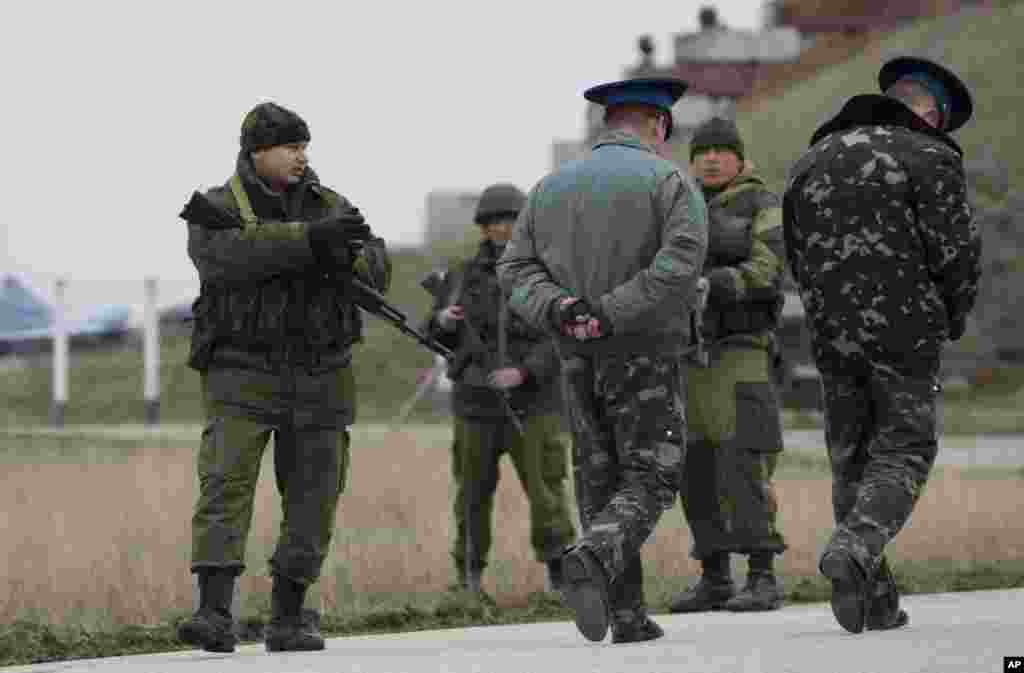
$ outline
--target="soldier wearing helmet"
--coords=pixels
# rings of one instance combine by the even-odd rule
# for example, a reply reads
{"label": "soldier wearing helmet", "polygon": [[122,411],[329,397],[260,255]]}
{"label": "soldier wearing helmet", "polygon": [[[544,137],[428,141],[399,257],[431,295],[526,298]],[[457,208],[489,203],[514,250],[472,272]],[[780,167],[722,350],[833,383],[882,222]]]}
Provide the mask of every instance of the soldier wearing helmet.
{"label": "soldier wearing helmet", "polygon": [[449,373],[454,382],[452,404],[454,435],[451,451],[452,472],[456,487],[454,510],[456,533],[451,552],[461,587],[478,590],[491,548],[494,497],[499,475],[499,459],[508,454],[530,503],[530,542],[537,560],[545,564],[549,586],[557,590],[561,585],[561,551],[575,539],[564,483],[567,477],[567,447],[560,438],[561,422],[558,399],[558,359],[551,339],[510,312],[496,278],[495,263],[502,253],[525,200],[523,192],[513,184],[499,183],[486,187],[479,200],[474,217],[481,239],[476,255],[452,266],[434,290],[435,298],[426,331],[457,353]]}

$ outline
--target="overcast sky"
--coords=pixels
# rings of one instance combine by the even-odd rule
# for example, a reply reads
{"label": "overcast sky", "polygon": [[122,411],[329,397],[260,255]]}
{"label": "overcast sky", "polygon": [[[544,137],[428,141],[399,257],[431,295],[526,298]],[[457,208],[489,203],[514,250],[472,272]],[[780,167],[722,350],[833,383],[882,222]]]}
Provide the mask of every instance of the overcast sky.
{"label": "overcast sky", "polygon": [[[583,89],[617,77],[636,60],[636,38],[645,32],[654,35],[659,63],[672,59],[672,34],[695,29],[701,1],[632,0],[624,3],[565,0],[389,2],[211,1],[141,2],[37,0],[6,6],[0,30],[0,60],[3,64],[3,208],[0,212],[0,272],[17,271],[48,297],[56,275],[67,276],[73,306],[96,302],[140,304],[143,276],[160,279],[164,304],[188,298],[198,290],[195,272],[185,252],[185,224],[176,217],[192,190],[223,183],[233,171],[241,119],[255,103],[271,99],[302,114],[311,128],[310,159],[324,183],[352,199],[376,231],[391,244],[416,244],[422,239],[425,195],[432,189],[478,189],[500,179],[528,188],[550,168],[551,141],[581,137],[584,117]],[[719,16],[729,26],[752,29],[761,25],[761,0],[718,0]]]}

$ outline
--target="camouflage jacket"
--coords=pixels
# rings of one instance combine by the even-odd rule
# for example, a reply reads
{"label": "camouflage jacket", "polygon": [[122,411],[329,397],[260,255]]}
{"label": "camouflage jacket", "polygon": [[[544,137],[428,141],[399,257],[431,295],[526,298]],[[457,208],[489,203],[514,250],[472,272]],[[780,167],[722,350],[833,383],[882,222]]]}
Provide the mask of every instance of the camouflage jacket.
{"label": "camouflage jacket", "polygon": [[703,274],[710,279],[708,305],[703,316],[703,332],[706,340],[722,344],[739,343],[766,348],[771,346],[773,332],[777,325],[783,300],[781,291],[784,265],[781,204],[777,196],[768,190],[760,176],[745,171],[718,193],[704,193],[708,203],[709,233],[708,249]]}
{"label": "camouflage jacket", "polygon": [[565,352],[637,351],[666,352],[683,349],[689,333],[689,319],[707,246],[707,211],[703,196],[691,177],[631,134],[615,130],[600,137],[589,154],[545,177],[532,189],[498,267],[499,280],[510,296],[510,306],[536,328],[557,334],[551,322],[552,309],[562,297],[577,296],[603,311],[614,327],[611,337],[581,343],[559,335],[559,348]]}
{"label": "camouflage jacket", "polygon": [[[216,229],[189,222],[188,252],[200,276],[201,292],[193,307],[194,322],[190,366],[202,371],[212,364],[231,364],[274,371],[282,364],[302,366],[313,371],[324,371],[349,364],[351,345],[361,339],[362,324],[359,310],[347,297],[343,278],[317,265],[306,234],[306,223],[350,207],[347,199],[320,185],[314,173],[309,169],[301,182],[282,195],[272,192],[256,176],[249,160],[240,154],[236,175],[223,186],[208,190],[207,196],[214,204],[238,216],[242,226],[235,229]],[[359,277],[380,291],[386,291],[390,276],[390,263],[382,239],[377,238],[361,247],[352,266]]]}
{"label": "camouflage jacket", "polygon": [[900,102],[878,95],[862,95],[850,99],[839,114],[814,133],[811,147],[793,168],[785,189],[783,210],[786,253],[806,311],[814,356],[820,368],[836,370],[853,361],[884,363],[903,373],[930,375],[936,372],[944,341],[961,337],[967,315],[975,302],[980,274],[981,239],[967,200],[961,148],[947,135],[932,128]]}
{"label": "camouflage jacket", "polygon": [[[513,409],[522,414],[557,412],[559,398],[557,392],[559,363],[552,338],[529,325],[509,310],[498,283],[495,268],[497,249],[488,242],[481,242],[477,255],[449,269],[437,293],[427,325],[428,333],[455,352],[454,362],[462,371],[454,373],[453,413],[463,417],[492,417],[504,415],[505,411],[496,391],[487,385],[486,376],[499,367],[519,367],[526,373],[526,382],[510,391],[510,402]],[[438,312],[452,304],[462,304],[466,318],[476,331],[485,347],[476,352],[464,325],[451,332],[443,330],[437,322]],[[505,333],[505,355],[503,363],[500,356],[499,330],[503,324]]]}

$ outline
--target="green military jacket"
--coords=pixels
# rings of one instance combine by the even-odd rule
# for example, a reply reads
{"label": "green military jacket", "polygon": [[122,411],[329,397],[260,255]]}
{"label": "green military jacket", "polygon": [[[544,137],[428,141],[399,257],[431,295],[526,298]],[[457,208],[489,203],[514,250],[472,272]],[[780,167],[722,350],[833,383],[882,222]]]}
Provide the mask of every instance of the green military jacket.
{"label": "green military jacket", "polygon": [[763,180],[751,172],[744,171],[725,188],[716,192],[704,191],[708,206],[709,228],[709,245],[703,273],[709,280],[710,288],[707,307],[704,312],[702,332],[705,339],[718,345],[743,344],[767,348],[771,347],[783,303],[782,284],[784,272],[784,259],[781,204],[777,196],[767,189]]}
{"label": "green military jacket", "polygon": [[[314,172],[308,169],[301,182],[281,194],[274,193],[257,177],[249,159],[242,152],[237,163],[237,172],[225,185],[211,189],[205,194],[215,205],[239,217],[239,228],[223,229],[189,222],[188,252],[200,276],[201,292],[193,307],[194,325],[189,365],[201,371],[219,363],[274,371],[283,365],[301,366],[311,371],[327,371],[349,364],[351,346],[361,339],[362,325],[359,309],[349,300],[343,276],[319,265],[308,242],[307,223],[351,207],[345,198],[320,184]],[[390,263],[383,240],[375,237],[354,253],[353,270],[360,278],[379,291],[386,291],[390,278]]]}
{"label": "green military jacket", "polygon": [[[455,383],[452,400],[454,414],[463,417],[498,417],[506,413],[498,392],[487,384],[487,374],[500,367],[517,367],[526,373],[524,384],[510,390],[509,403],[516,412],[524,415],[556,412],[559,407],[558,384],[559,362],[553,340],[545,333],[532,327],[510,310],[498,283],[495,268],[499,249],[486,241],[481,243],[477,255],[450,268],[435,295],[435,300],[426,326],[430,335],[453,350],[455,366],[462,371],[449,371]],[[479,335],[484,348],[473,349],[475,345],[467,333],[467,326],[463,325],[452,331],[446,331],[438,324],[437,314],[451,304],[462,304],[466,318]]]}

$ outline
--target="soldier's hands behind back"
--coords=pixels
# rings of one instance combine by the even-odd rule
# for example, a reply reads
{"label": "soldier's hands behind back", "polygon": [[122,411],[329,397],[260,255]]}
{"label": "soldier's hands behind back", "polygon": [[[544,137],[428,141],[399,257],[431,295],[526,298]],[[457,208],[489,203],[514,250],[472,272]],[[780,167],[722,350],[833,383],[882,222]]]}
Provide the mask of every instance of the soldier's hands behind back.
{"label": "soldier's hands behind back", "polygon": [[560,334],[582,341],[608,336],[611,331],[610,321],[598,311],[593,308],[584,300],[574,297],[562,298],[556,306],[554,319],[555,325]]}

